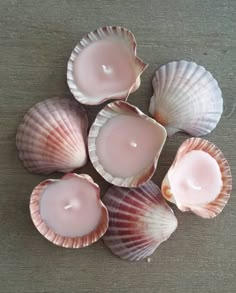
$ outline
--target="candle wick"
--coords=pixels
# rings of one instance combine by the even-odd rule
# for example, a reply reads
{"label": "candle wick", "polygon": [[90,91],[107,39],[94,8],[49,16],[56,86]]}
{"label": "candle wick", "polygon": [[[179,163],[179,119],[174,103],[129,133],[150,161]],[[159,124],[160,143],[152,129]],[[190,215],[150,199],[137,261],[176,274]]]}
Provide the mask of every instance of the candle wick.
{"label": "candle wick", "polygon": [[111,74],[112,72],[112,68],[110,66],[102,65],[102,68],[105,74]]}
{"label": "candle wick", "polygon": [[65,208],[63,209],[67,210],[71,208],[72,208],[72,204],[69,204],[63,207]]}
{"label": "candle wick", "polygon": [[202,188],[202,187],[196,184],[195,185],[193,181],[192,183],[192,181],[188,179],[187,182],[187,184],[191,187],[196,190],[201,190]]}
{"label": "candle wick", "polygon": [[130,147],[131,146],[135,148],[137,147],[137,143],[133,141],[131,141],[130,143]]}
{"label": "candle wick", "polygon": [[80,207],[80,205],[79,201],[75,199],[71,199],[68,204],[64,206],[64,210],[68,210],[72,208],[75,208],[76,209]]}

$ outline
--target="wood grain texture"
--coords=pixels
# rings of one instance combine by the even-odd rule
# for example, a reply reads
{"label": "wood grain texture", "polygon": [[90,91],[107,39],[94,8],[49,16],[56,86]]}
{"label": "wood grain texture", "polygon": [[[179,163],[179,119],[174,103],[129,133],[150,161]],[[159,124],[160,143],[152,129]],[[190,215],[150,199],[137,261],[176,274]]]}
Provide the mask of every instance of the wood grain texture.
{"label": "wood grain texture", "polygon": [[[193,60],[209,69],[218,80],[222,89],[224,98],[224,114],[217,128],[207,138],[221,148],[231,165],[233,176],[236,176],[236,114],[235,108],[236,84],[235,80],[236,64],[236,0],[193,0],[165,1],[149,0],[145,1],[73,0],[32,1],[0,0],[0,148],[0,176],[0,292],[6,293],[109,292],[137,292],[190,293],[194,292],[215,293],[236,293],[236,194],[234,189],[228,205],[220,215],[212,220],[203,220],[191,214],[180,212],[174,207],[179,223],[179,227],[172,237],[157,250],[151,258],[151,262],[130,263],[116,258],[106,249],[101,241],[90,247],[80,250],[61,249],[49,243],[34,228],[30,219],[28,207],[30,194],[34,186],[47,177],[27,173],[18,160],[15,145],[15,135],[17,126],[28,108],[37,102],[48,97],[70,95],[66,82],[66,64],[71,51],[79,39],[87,32],[101,26],[113,24],[125,26],[133,32],[137,39],[139,56],[150,65],[143,75],[141,88],[128,99],[147,113],[149,99],[152,95],[151,78],[157,67],[169,61],[178,59]],[[178,147],[188,135],[178,134],[167,141],[154,180],[159,186],[174,157]],[[103,193],[108,186],[89,164],[80,172],[88,172],[101,186]],[[100,107],[88,107],[91,122]],[[59,177],[60,173],[51,176]]]}

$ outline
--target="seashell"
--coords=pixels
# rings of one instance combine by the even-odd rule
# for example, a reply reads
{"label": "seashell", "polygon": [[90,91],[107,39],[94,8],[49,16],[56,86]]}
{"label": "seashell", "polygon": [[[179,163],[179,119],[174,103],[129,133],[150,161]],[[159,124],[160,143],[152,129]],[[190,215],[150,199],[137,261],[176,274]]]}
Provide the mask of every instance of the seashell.
{"label": "seashell", "polygon": [[185,132],[194,136],[201,136],[210,133],[216,126],[220,120],[223,109],[223,101],[220,88],[217,82],[209,71],[193,62],[181,61],[174,61],[162,66],[156,73],[153,79],[153,83],[154,93],[151,99],[149,111],[154,118],[166,128],[168,136],[171,136],[177,132]]}
{"label": "seashell", "polygon": [[126,259],[130,261],[139,261],[151,255],[163,241],[167,240],[177,227],[178,223],[176,218],[172,210],[163,198],[160,191],[159,187],[151,181],[150,181],[139,187],[135,188],[124,188],[112,186],[108,190],[103,199],[109,214],[109,226],[107,231],[103,238],[105,245],[116,255],[123,259]]}
{"label": "seashell", "polygon": [[[90,159],[94,167],[101,176],[107,181],[117,186],[128,187],[136,187],[146,182],[151,178],[155,171],[160,154],[166,139],[166,132],[164,127],[143,113],[136,107],[124,101],[115,101],[105,106],[98,114],[90,130],[88,138],[88,150]],[[104,144],[106,149],[103,156],[101,152],[102,147],[101,144]],[[145,150],[143,141],[151,141]],[[112,131],[112,135],[107,136],[104,129],[110,129],[106,132]],[[128,161],[126,157],[129,152]],[[115,126],[116,122],[119,126]]]}
{"label": "seashell", "polygon": [[19,156],[23,163],[25,168],[34,173],[38,173],[47,174],[55,171],[68,172],[83,166],[87,161],[87,136],[88,120],[86,112],[75,100],[67,98],[50,98],[35,105],[27,112],[19,126],[16,137],[16,145],[18,150]]}
{"label": "seashell", "polygon": [[[89,175],[84,174],[80,175],[74,173],[70,173],[63,176],[60,180],[52,179],[45,180],[35,187],[31,195],[30,202],[30,212],[32,220],[36,228],[45,238],[56,245],[68,248],[78,248],[85,247],[95,242],[103,236],[108,227],[108,213],[106,208],[100,199],[100,188]],[[91,205],[87,201],[83,201],[83,196],[85,197],[91,196],[91,200],[94,206],[94,201],[97,201],[95,208],[98,209],[95,221],[98,222],[97,227],[95,224],[95,228],[88,230],[90,227],[85,227],[85,221],[92,221],[88,218],[91,217]],[[77,207],[73,202],[69,208],[71,208],[70,213],[66,214],[62,212],[69,207],[67,206],[63,207],[65,199],[73,196],[76,196],[76,198],[79,202],[79,206],[77,210],[74,209]],[[92,188],[88,193],[81,192],[80,195],[77,190],[79,188]],[[66,226],[67,232],[68,235],[63,235],[56,230],[61,230],[62,226]],[[45,202],[45,196],[49,196],[49,190],[51,187],[50,194],[54,196],[50,201]],[[83,212],[83,222],[79,221],[79,212]],[[65,190],[69,191],[62,199],[60,193]],[[72,237],[69,233],[77,234],[77,236]],[[69,221],[73,221],[74,225],[71,225]],[[80,210],[87,208],[86,212]],[[94,199],[91,195],[96,195]],[[87,232],[81,231],[87,229]],[[95,218],[94,212],[92,217]],[[53,201],[53,205],[49,203]],[[45,205],[47,208],[45,213]],[[49,217],[45,214],[49,213]],[[59,214],[61,218],[57,218]],[[72,220],[68,217],[73,217]],[[85,187],[82,185],[86,183]]]}
{"label": "seashell", "polygon": [[[76,100],[84,104],[91,105],[95,105],[100,104],[110,99],[125,99],[140,86],[140,76],[147,66],[142,60],[137,57],[136,52],[136,41],[134,35],[128,30],[124,28],[116,26],[106,26],[89,33],[76,45],[69,59],[67,69],[67,81],[69,88]],[[116,54],[116,59],[109,54]]]}
{"label": "seashell", "polygon": [[[221,150],[212,143],[206,140],[199,138],[192,138],[185,140],[178,150],[173,163],[165,177],[162,183],[162,195],[169,201],[176,204],[181,211],[191,211],[201,217],[206,218],[212,218],[218,215],[225,206],[229,199],[232,186],[232,180],[230,167]],[[198,157],[193,157],[198,150]],[[184,159],[186,163],[182,163]]]}

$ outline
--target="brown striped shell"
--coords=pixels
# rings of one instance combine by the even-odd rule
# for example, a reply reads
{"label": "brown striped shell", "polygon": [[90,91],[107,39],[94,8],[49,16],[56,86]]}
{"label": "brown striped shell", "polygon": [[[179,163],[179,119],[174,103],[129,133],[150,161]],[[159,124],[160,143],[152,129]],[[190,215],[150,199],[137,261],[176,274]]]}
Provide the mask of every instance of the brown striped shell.
{"label": "brown striped shell", "polygon": [[31,172],[46,174],[56,171],[69,172],[86,164],[87,160],[87,136],[88,120],[86,112],[82,106],[73,99],[67,98],[63,98],[54,97],[45,100],[36,104],[27,112],[18,128],[16,138],[16,144],[19,156],[22,161],[25,168]]}
{"label": "brown striped shell", "polygon": [[163,241],[167,240],[177,227],[177,220],[172,210],[168,205],[161,194],[159,187],[151,181],[150,181],[139,187],[135,188],[123,188],[114,186],[108,189],[103,199],[109,214],[109,226],[107,231],[103,238],[105,245],[116,255],[123,259],[126,259],[130,261],[138,261],[150,256]]}

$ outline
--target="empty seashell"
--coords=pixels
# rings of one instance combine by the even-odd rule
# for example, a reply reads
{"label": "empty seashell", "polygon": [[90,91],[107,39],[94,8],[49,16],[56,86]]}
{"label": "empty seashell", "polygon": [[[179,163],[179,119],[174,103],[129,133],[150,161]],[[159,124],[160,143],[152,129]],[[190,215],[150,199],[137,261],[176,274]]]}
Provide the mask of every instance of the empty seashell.
{"label": "empty seashell", "polygon": [[108,213],[106,208],[100,200],[100,188],[94,182],[90,176],[85,174],[81,175],[71,173],[64,175],[61,180],[49,179],[36,186],[31,195],[30,204],[30,211],[33,222],[38,231],[48,240],[57,245],[68,248],[81,248],[89,245],[100,239],[107,229],[108,225]]}
{"label": "empty seashell", "polygon": [[136,43],[135,38],[131,32],[127,29],[115,26],[106,26],[89,33],[77,44],[72,53],[68,62],[67,71],[67,80],[70,90],[76,99],[83,104],[94,105],[100,104],[109,99],[126,99],[130,93],[136,90],[140,84],[140,76],[147,66],[143,61],[136,56]]}
{"label": "empty seashell", "polygon": [[69,172],[84,165],[87,161],[87,137],[88,119],[85,111],[75,100],[67,98],[56,98],[51,98],[34,105],[25,115],[18,129],[16,139],[16,143],[19,154],[19,158],[23,161],[24,165],[30,172],[47,174],[54,171]]}
{"label": "empty seashell", "polygon": [[168,200],[176,204],[181,211],[190,211],[204,218],[212,218],[220,213],[228,201],[232,187],[232,179],[229,165],[222,152],[211,142],[198,138],[189,138],[180,147],[173,163],[162,183],[162,192],[164,197]]}
{"label": "empty seashell", "polygon": [[161,194],[159,187],[151,181],[150,181],[137,188],[123,188],[114,186],[109,188],[103,199],[109,214],[109,226],[107,231],[103,238],[106,245],[116,255],[124,259],[135,261],[141,260],[151,255],[162,242],[168,239],[178,226],[177,220],[172,210],[166,203]]}
{"label": "empty seashell", "polygon": [[180,131],[186,132],[194,136],[201,136],[211,132],[216,126],[220,120],[223,109],[223,101],[220,89],[217,82],[214,78],[211,73],[207,71],[204,67],[200,66],[193,62],[181,61],[174,61],[162,66],[156,73],[153,79],[153,83],[154,93],[151,99],[149,111],[154,118],[166,128],[168,137]]}
{"label": "empty seashell", "polygon": [[136,107],[123,101],[116,101],[105,106],[105,108],[99,112],[93,124],[90,129],[88,140],[89,157],[93,165],[99,174],[107,181],[117,186],[130,187],[136,187],[148,181],[152,176],[155,171],[157,165],[158,159],[166,139],[166,132],[164,127],[143,113]]}

